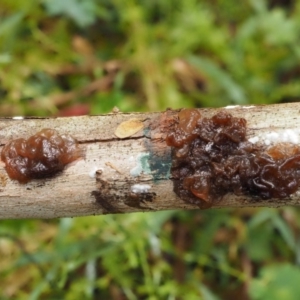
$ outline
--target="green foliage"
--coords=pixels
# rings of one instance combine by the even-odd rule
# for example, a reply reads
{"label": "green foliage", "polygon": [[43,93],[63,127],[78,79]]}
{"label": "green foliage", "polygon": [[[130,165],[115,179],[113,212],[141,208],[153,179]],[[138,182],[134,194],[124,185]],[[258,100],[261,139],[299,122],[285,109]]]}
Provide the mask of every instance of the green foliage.
{"label": "green foliage", "polygon": [[[249,0],[238,3],[232,0],[206,1],[202,0],[170,1],[148,0],[143,1],[51,0],[2,0],[0,6],[0,115],[49,115],[64,114],[66,109],[85,106],[90,114],[108,113],[116,105],[123,111],[144,111],[183,107],[224,106],[230,104],[266,104],[298,100],[300,93],[299,67],[300,49],[299,39],[300,21],[300,1]],[[47,221],[35,220],[1,221],[0,230],[0,299],[202,299],[206,300],[229,299],[267,299],[294,299],[298,293],[299,269],[299,211],[288,209],[222,210],[187,212],[169,212],[76,218]]]}
{"label": "green foliage", "polygon": [[[1,110],[4,115],[21,114],[49,115],[57,113],[60,109],[78,103],[86,103],[93,114],[106,112],[116,105],[126,110],[159,110],[168,107],[197,106],[223,106],[228,104],[269,103],[295,100],[300,93],[299,74],[296,66],[300,55],[298,35],[300,25],[299,18],[299,4],[295,4],[291,12],[281,7],[269,9],[265,1],[246,1],[238,5],[233,1],[218,1],[213,5],[200,0],[176,1],[102,1],[100,5],[97,0],[39,1],[12,1],[4,0],[0,9],[1,22],[0,27],[0,72],[2,103]],[[91,91],[88,84],[107,77],[107,63],[115,61],[117,68],[113,81],[122,78],[118,85],[97,86]],[[185,63],[178,65],[178,58]]]}
{"label": "green foliage", "polygon": [[96,14],[97,8],[96,4],[94,0],[87,0],[83,1],[77,0],[67,0],[63,1],[57,0],[45,0],[44,2],[46,11],[50,16],[57,15],[61,15],[71,19],[79,26],[84,28],[93,24],[96,20]]}
{"label": "green foliage", "polygon": [[285,264],[283,265],[279,265],[267,266],[262,269],[260,273],[260,277],[256,279],[251,283],[250,292],[252,299],[256,300],[263,299],[270,299],[279,300],[283,299],[292,300],[297,300],[300,292],[299,279],[300,281],[300,272],[299,268],[291,265]]}

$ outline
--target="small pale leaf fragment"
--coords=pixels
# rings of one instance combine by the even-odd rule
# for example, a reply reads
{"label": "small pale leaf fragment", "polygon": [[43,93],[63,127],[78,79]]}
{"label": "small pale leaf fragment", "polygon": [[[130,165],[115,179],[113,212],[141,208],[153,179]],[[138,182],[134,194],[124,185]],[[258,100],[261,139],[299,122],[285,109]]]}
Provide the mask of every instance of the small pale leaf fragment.
{"label": "small pale leaf fragment", "polygon": [[125,138],[129,137],[133,135],[142,129],[144,126],[143,122],[137,119],[133,118],[123,122],[120,124],[118,126],[115,131],[115,135],[119,138]]}

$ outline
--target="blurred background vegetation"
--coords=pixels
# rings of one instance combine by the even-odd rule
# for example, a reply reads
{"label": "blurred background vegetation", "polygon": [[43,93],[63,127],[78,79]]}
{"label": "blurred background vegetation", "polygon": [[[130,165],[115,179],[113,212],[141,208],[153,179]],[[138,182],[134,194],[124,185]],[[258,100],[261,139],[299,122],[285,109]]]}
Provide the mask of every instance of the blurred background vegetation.
{"label": "blurred background vegetation", "polygon": [[[224,106],[230,104],[265,104],[298,101],[300,93],[300,0],[247,0],[239,2],[232,0],[175,0],[171,1],[149,0],[101,0],[0,0],[0,116],[31,115],[42,116],[57,115],[61,116],[108,113],[115,105],[123,111],[151,111],[182,107]],[[209,300],[226,299],[298,299],[300,292],[300,212],[296,208],[278,209],[242,209],[181,212],[177,211],[53,220],[9,220],[0,222],[0,299],[199,299]]]}

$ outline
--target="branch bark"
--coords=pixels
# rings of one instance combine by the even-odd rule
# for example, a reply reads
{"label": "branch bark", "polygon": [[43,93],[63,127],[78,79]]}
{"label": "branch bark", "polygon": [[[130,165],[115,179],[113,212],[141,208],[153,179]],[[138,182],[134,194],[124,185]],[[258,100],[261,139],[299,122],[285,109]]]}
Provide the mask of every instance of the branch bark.
{"label": "branch bark", "polygon": [[[172,209],[197,209],[198,207],[186,203],[177,197],[173,190],[173,183],[169,178],[171,163],[171,149],[164,143],[164,135],[171,129],[169,119],[178,113],[175,110],[162,113],[120,113],[97,116],[88,116],[65,118],[1,118],[0,123],[0,135],[1,147],[13,139],[30,136],[44,128],[55,128],[61,133],[71,134],[78,140],[85,152],[85,157],[71,164],[61,173],[52,178],[40,180],[34,180],[26,184],[21,184],[8,178],[3,162],[0,166],[0,219],[47,218],[70,217],[111,213],[126,213],[140,211],[154,211]],[[270,132],[280,134],[287,130],[293,133],[296,139],[300,136],[300,103],[274,105],[242,107],[244,106],[226,107],[233,116],[246,118],[248,129],[248,138],[255,138],[268,144],[268,136]],[[287,199],[272,199],[261,201],[255,201],[249,197],[239,197],[229,194],[214,207],[245,207],[262,206],[275,207],[288,205],[293,206],[300,206],[300,195],[299,191]],[[122,123],[131,119],[136,119],[143,123],[144,128],[131,136],[121,139],[115,135],[116,128]],[[201,109],[202,116],[212,117],[219,109]]]}

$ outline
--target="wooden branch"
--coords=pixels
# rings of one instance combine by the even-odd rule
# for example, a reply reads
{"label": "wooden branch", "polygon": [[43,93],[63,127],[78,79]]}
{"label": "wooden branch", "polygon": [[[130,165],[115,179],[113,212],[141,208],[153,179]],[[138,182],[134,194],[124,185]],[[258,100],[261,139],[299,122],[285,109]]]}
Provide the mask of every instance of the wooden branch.
{"label": "wooden branch", "polygon": [[[177,114],[176,110],[162,113],[132,113],[124,114],[120,113],[97,116],[88,116],[65,118],[1,118],[0,123],[0,133],[1,147],[13,139],[30,136],[44,128],[56,128],[60,133],[71,134],[80,142],[80,146],[85,150],[85,157],[71,164],[61,173],[52,178],[40,180],[34,180],[26,184],[20,184],[9,179],[2,162],[0,168],[0,219],[47,218],[70,217],[111,213],[126,213],[140,211],[152,211],[172,209],[197,209],[198,207],[186,203],[177,197],[173,190],[173,182],[169,179],[171,163],[171,149],[165,144],[164,136],[169,129],[169,118]],[[248,125],[248,138],[255,138],[266,143],[272,142],[270,132],[281,135],[288,130],[294,134],[291,138],[297,139],[300,134],[300,103],[285,104],[264,106],[236,107],[226,107],[232,115],[245,118]],[[300,206],[300,195],[299,191],[287,199],[273,199],[261,201],[255,201],[249,197],[238,197],[232,194],[226,196],[216,207],[244,207],[261,206],[276,207],[285,205]],[[142,122],[143,128],[133,135],[120,139],[115,134],[116,128],[122,123],[132,119]],[[211,117],[220,109],[201,109],[202,115]]]}

